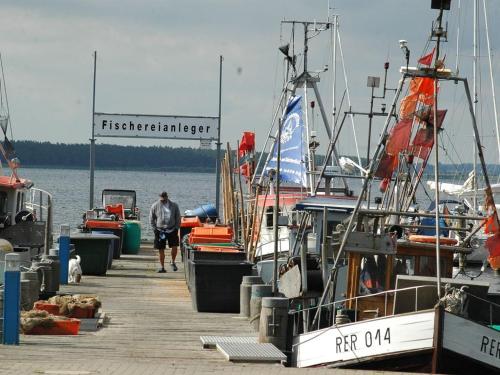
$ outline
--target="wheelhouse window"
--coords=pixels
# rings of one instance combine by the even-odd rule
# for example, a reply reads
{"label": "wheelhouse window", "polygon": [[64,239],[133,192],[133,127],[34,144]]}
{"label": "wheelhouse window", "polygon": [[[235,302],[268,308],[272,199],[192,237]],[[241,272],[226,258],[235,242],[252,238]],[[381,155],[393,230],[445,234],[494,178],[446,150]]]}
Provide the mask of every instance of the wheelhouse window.
{"label": "wheelhouse window", "polygon": [[381,292],[385,289],[385,279],[387,259],[386,256],[380,255],[373,256],[366,256],[361,259],[361,268],[359,284],[359,295],[365,295]]}
{"label": "wheelhouse window", "polygon": [[[436,266],[436,258],[427,256],[419,256],[419,269],[418,276],[430,276],[434,277],[437,275]],[[442,258],[440,262],[441,266],[441,275],[445,275],[449,272],[447,263]]]}
{"label": "wheelhouse window", "polygon": [[393,262],[393,270],[391,280],[391,289],[395,287],[395,282],[398,275],[415,275],[415,265],[416,261],[415,256],[395,256]]}

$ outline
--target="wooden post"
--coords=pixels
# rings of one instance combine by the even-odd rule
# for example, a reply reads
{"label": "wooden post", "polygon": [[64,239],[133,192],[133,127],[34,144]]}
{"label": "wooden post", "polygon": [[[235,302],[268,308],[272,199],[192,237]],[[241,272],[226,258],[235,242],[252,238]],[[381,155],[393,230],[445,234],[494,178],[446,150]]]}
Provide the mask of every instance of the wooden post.
{"label": "wooden post", "polygon": [[[243,193],[241,181],[241,171],[239,167],[239,162],[238,158],[239,156],[237,153],[236,161],[237,159],[238,177],[239,192],[240,212],[239,211],[240,215],[241,224],[240,226],[241,240],[243,243],[245,250],[247,241],[246,234],[247,229],[245,217],[245,209],[243,197]],[[237,149],[236,153],[240,152],[239,151],[239,140],[237,144]]]}
{"label": "wooden post", "polygon": [[434,332],[433,345],[432,366],[431,371],[434,375],[440,373],[442,358],[442,345],[443,339],[442,335],[443,331],[443,325],[444,313],[442,305],[438,305],[435,309],[435,315]]}

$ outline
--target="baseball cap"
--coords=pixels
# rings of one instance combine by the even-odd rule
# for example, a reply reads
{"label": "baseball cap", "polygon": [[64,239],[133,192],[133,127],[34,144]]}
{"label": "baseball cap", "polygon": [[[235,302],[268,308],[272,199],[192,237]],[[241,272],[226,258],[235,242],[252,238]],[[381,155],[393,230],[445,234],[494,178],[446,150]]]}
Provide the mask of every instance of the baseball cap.
{"label": "baseball cap", "polygon": [[168,196],[167,192],[165,191],[162,192],[158,195],[163,198],[167,198]]}

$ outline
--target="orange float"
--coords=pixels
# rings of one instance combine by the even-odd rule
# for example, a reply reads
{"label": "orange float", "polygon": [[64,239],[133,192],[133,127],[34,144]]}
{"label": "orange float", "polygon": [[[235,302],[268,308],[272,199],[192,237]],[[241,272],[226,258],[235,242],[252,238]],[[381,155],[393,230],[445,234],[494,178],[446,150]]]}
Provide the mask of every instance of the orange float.
{"label": "orange float", "polygon": [[[409,235],[409,240],[413,242],[424,243],[436,243],[436,236],[420,235]],[[456,239],[444,237],[439,237],[440,244],[453,246],[457,244],[458,242]]]}

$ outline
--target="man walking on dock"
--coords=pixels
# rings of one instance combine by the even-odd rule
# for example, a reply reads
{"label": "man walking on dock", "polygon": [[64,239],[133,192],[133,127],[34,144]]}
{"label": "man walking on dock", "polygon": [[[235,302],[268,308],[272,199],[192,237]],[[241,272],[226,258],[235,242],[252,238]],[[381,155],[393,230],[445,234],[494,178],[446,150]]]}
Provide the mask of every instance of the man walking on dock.
{"label": "man walking on dock", "polygon": [[157,273],[165,273],[166,271],[164,265],[166,243],[171,249],[171,266],[173,271],[177,271],[177,267],[175,263],[175,259],[178,251],[179,241],[178,231],[180,227],[181,220],[179,208],[177,204],[168,199],[168,195],[165,191],[160,194],[160,198],[151,207],[149,217],[151,225],[154,231],[154,248],[158,250],[159,254],[159,259],[161,267]]}

